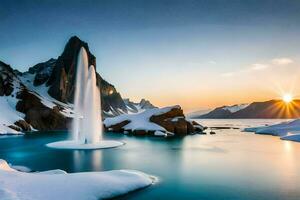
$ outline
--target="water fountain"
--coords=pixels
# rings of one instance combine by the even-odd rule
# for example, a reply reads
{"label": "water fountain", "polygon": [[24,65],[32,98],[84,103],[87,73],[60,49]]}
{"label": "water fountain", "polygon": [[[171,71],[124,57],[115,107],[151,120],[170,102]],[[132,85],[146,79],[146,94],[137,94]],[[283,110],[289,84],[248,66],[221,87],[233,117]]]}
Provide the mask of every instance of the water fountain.
{"label": "water fountain", "polygon": [[95,68],[92,64],[89,68],[88,65],[88,58],[86,50],[82,47],[79,52],[77,66],[77,70],[75,86],[74,105],[74,117],[71,130],[72,136],[71,140],[61,141],[47,144],[48,147],[56,148],[69,149],[91,149],[110,148],[119,146],[124,144],[121,142],[109,140],[102,140],[102,127],[101,106],[101,102],[100,93],[98,88],[96,84],[96,75]]}

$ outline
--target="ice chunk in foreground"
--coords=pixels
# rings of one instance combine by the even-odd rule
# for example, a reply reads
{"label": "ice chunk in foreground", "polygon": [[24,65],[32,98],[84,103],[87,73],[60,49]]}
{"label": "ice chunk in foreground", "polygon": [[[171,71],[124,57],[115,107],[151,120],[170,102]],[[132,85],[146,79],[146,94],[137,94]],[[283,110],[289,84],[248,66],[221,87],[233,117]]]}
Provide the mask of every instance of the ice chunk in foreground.
{"label": "ice chunk in foreground", "polygon": [[124,170],[117,170],[100,172],[69,173],[71,174],[63,173],[51,173],[54,171],[38,173],[30,173],[20,172],[13,169],[4,160],[0,160],[0,199],[11,200],[26,200],[24,199],[36,200],[95,200],[111,198],[117,196],[151,185],[153,180],[150,176],[138,171]]}

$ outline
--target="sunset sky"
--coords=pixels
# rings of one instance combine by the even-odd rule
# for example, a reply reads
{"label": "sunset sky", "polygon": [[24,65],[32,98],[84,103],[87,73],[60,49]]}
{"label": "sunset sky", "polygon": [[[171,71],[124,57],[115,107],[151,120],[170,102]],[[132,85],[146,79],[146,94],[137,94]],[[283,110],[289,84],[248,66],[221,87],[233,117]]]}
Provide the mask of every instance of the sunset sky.
{"label": "sunset sky", "polygon": [[76,35],[89,44],[91,50],[97,58],[97,71],[108,81],[114,85],[124,98],[128,97],[135,101],[144,98],[159,106],[178,104],[182,106],[186,112],[218,106],[279,98],[286,92],[300,98],[300,28],[300,1],[288,0],[277,1],[251,0],[230,1],[175,0],[145,1],[139,0],[124,1],[120,0],[92,1],[58,1],[54,0],[34,1],[27,1],[3,0],[0,5],[0,60],[5,62],[22,71],[35,64],[60,55],[66,42],[70,36]]}

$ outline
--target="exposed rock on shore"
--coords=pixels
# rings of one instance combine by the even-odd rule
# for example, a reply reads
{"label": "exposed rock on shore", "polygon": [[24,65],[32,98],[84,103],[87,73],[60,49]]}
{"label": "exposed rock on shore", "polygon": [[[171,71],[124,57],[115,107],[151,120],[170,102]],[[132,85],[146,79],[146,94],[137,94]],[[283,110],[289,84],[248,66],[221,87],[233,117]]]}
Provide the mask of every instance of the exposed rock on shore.
{"label": "exposed rock on shore", "polygon": [[159,108],[155,108],[147,110],[141,113],[135,114],[125,114],[112,118],[108,118],[104,120],[104,126],[107,131],[118,132],[123,132],[127,134],[140,135],[149,135],[162,136],[173,135],[182,136],[199,132],[201,132],[206,128],[195,122],[191,122],[186,119],[180,106],[173,106],[171,107]]}

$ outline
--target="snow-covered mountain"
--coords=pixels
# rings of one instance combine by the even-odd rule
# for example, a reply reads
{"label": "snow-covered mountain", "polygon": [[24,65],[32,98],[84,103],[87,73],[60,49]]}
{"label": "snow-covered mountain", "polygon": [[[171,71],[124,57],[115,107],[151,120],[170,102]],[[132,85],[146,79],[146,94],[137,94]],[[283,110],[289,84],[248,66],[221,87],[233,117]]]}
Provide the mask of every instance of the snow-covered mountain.
{"label": "snow-covered mountain", "polygon": [[206,114],[198,116],[194,116],[193,118],[209,118],[222,119],[222,118],[226,119],[253,118],[279,118],[284,119],[295,118],[299,118],[300,114],[300,100],[293,100],[293,102],[289,104],[284,103],[282,100],[269,100],[271,101],[258,102],[254,102],[250,104],[244,104],[229,106],[225,106],[219,107]]}
{"label": "snow-covered mountain", "polygon": [[250,104],[237,104],[235,105],[229,106],[225,106],[219,107],[214,109],[209,112],[202,114],[196,115],[192,115],[191,119],[192,118],[227,118],[232,115],[232,113],[238,112],[238,111],[243,109],[245,108]]}
{"label": "snow-covered mountain", "polygon": [[0,134],[17,134],[22,132],[20,131],[29,131],[34,129],[43,130],[64,129],[67,125],[67,119],[72,115],[71,106],[65,103],[58,101],[49,95],[47,92],[48,87],[44,85],[34,86],[34,75],[29,73],[21,73],[14,70],[8,65],[0,61],[0,104],[2,112],[0,112]]}
{"label": "snow-covered mountain", "polygon": [[154,108],[156,108],[155,106],[150,103],[150,101],[143,99],[139,102],[138,103],[130,101],[128,98],[124,98],[123,101],[125,105],[126,109],[125,110],[119,109],[115,109],[112,107],[110,107],[109,111],[103,111],[105,117],[111,117],[116,116],[122,114],[131,114],[143,112],[146,110]]}
{"label": "snow-covered mountain", "polygon": [[[64,49],[63,53],[56,59],[52,58],[45,62],[41,63],[29,68],[26,72],[22,73],[16,70],[7,64],[0,61],[0,134],[14,134],[32,130],[54,130],[65,129],[69,126],[70,118],[72,118],[73,99],[75,86],[74,84],[76,75],[77,57],[80,48],[84,46],[88,54],[89,64],[96,66],[96,58],[89,50],[88,44],[80,40],[78,37],[75,36],[70,38]],[[111,117],[126,113],[135,113],[150,108],[154,107],[149,101],[143,100],[139,103],[134,103],[127,100],[123,100],[120,94],[113,85],[105,81],[98,73],[96,74],[97,84],[101,93],[101,101],[104,117]]]}

